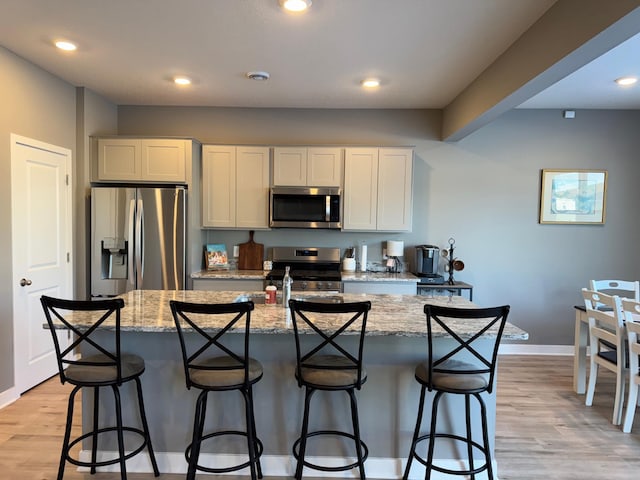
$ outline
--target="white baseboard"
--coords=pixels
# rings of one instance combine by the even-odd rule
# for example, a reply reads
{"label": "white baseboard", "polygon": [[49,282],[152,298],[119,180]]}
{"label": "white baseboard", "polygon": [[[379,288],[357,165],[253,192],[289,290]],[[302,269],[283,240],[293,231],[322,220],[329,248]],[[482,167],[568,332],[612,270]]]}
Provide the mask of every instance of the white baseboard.
{"label": "white baseboard", "polygon": [[0,409],[1,409],[11,404],[17,400],[20,396],[14,386],[3,392],[0,392]]}
{"label": "white baseboard", "polygon": [[574,353],[574,345],[538,345],[502,343],[499,348],[499,355],[529,355],[572,356]]}
{"label": "white baseboard", "polygon": [[[402,478],[407,459],[369,457],[365,463],[366,477],[373,479],[398,479]],[[272,455],[264,455],[260,458],[263,475],[277,477],[293,477],[295,470],[295,460],[292,456]],[[186,474],[187,466],[184,454],[176,453],[161,452],[155,454],[160,473],[177,474]],[[246,455],[217,454],[203,453],[200,457],[199,463],[206,465],[228,466],[246,461]],[[136,473],[152,473],[152,468],[147,454],[141,453],[127,461],[127,472]],[[359,478],[359,472],[357,468],[352,470],[337,472],[324,472],[305,468],[303,476],[308,475],[320,478]],[[354,459],[334,457],[307,457],[308,461],[322,465],[342,465],[353,462]],[[446,468],[455,469],[465,468],[465,462],[451,459],[438,459],[437,464]],[[415,460],[408,478],[412,480],[424,479],[424,467]],[[115,472],[120,471],[118,465],[111,465],[97,469],[98,472]],[[98,460],[116,457],[116,452],[99,452]],[[433,471],[432,480],[449,480],[450,476]],[[90,457],[90,451],[83,450],[80,454],[80,461],[87,461]],[[232,472],[226,475],[249,475],[248,467],[240,471]],[[479,480],[487,480],[486,471],[475,476]],[[497,465],[493,460],[493,470],[497,473]],[[198,472],[199,476],[207,472]],[[89,469],[79,469],[84,471]]]}

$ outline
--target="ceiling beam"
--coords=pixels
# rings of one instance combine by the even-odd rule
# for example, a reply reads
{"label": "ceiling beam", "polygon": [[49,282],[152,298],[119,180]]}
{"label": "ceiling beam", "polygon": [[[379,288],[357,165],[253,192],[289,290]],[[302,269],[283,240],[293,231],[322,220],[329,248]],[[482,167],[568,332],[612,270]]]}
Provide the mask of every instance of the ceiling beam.
{"label": "ceiling beam", "polygon": [[640,32],[640,0],[558,0],[552,7],[445,108],[443,112],[442,139],[451,142],[458,141],[494,120],[503,113],[517,106],[631,37]]}

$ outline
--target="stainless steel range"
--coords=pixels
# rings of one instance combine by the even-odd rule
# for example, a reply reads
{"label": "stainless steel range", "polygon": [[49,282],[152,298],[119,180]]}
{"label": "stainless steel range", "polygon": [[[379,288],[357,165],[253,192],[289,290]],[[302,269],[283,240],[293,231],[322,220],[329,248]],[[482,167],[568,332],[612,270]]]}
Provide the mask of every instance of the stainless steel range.
{"label": "stainless steel range", "polygon": [[340,248],[316,247],[272,247],[272,270],[265,276],[265,287],[271,283],[281,290],[285,267],[290,266],[290,275],[293,281],[292,286],[292,291],[309,291],[342,292],[342,285],[340,271]]}

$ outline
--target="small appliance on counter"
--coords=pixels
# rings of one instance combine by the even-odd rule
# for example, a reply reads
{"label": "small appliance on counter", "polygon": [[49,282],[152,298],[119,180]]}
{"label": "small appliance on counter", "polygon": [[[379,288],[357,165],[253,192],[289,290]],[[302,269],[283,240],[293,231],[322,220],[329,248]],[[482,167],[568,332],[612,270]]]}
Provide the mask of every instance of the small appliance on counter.
{"label": "small appliance on counter", "polygon": [[438,274],[438,265],[440,256],[439,251],[439,247],[432,245],[419,245],[415,247],[415,259],[414,263],[415,267],[414,274],[420,278],[420,283],[433,284],[437,285],[444,284],[444,277]]}

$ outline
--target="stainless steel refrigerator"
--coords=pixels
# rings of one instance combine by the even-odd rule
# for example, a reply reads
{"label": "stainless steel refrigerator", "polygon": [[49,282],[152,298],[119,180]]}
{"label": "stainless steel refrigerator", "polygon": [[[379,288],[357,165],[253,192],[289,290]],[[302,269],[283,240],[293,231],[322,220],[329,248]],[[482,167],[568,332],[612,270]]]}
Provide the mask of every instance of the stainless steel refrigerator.
{"label": "stainless steel refrigerator", "polygon": [[184,289],[185,284],[186,206],[186,191],[184,187],[168,187],[164,188],[99,186],[91,189],[91,297],[108,297],[136,289]]}

